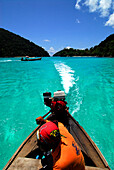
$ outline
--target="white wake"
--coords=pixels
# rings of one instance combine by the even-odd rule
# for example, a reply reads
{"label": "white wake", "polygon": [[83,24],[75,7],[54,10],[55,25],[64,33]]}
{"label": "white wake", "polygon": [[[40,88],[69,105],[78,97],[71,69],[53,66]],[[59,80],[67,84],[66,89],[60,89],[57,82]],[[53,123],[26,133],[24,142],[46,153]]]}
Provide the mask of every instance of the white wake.
{"label": "white wake", "polygon": [[81,96],[79,87],[77,82],[79,81],[79,76],[76,77],[75,72],[72,68],[67,65],[66,65],[63,63],[59,62],[54,64],[57,71],[58,71],[61,78],[61,83],[63,86],[65,93],[68,94],[71,87],[72,89],[72,90],[70,94],[71,100],[71,114],[73,115],[79,111],[80,109],[81,103],[82,105],[82,96]]}
{"label": "white wake", "polygon": [[11,62],[13,60],[0,60],[0,62]]}
{"label": "white wake", "polygon": [[74,72],[76,71],[73,70],[68,66],[63,63],[56,63],[54,64],[56,69],[59,73],[61,77],[62,81],[61,82],[64,88],[66,94],[67,93],[68,93],[70,88],[73,87],[74,83],[75,84]]}

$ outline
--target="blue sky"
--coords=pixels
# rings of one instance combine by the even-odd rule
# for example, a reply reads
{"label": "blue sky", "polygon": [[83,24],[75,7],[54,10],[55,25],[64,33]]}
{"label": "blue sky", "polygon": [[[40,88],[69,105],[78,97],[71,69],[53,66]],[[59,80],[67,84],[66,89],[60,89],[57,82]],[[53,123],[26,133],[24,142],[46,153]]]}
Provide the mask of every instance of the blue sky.
{"label": "blue sky", "polygon": [[114,32],[114,0],[0,0],[0,27],[10,31],[23,37],[29,40],[42,47],[52,55],[54,53],[64,48],[68,48],[83,49],[92,47],[99,44],[102,41],[108,36]]}

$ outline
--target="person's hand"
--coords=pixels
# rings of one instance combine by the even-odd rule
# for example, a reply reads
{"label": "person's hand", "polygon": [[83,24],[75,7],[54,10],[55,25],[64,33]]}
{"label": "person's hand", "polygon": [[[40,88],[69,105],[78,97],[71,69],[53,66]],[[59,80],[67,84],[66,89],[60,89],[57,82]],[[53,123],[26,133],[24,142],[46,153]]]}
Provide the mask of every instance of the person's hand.
{"label": "person's hand", "polygon": [[42,118],[44,117],[38,116],[40,117],[36,118],[36,123],[38,124],[42,124],[46,122],[47,121]]}

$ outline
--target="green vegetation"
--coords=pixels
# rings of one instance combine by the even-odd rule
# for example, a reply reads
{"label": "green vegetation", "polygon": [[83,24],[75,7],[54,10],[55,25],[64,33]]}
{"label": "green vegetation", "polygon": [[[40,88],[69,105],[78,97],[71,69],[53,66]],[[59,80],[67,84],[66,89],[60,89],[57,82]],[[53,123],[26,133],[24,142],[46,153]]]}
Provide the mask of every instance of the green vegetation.
{"label": "green vegetation", "polygon": [[[0,57],[7,57],[24,56],[38,56],[42,57],[45,56],[49,56],[49,53],[42,48],[26,39],[21,37],[20,36],[10,32],[2,28],[0,28]],[[59,56],[63,57],[70,56],[90,56],[107,57],[114,57],[114,34],[112,34],[103,41],[98,45],[89,49],[82,50],[76,49],[71,48],[69,49],[66,48],[54,54],[53,56]]]}
{"label": "green vegetation", "polygon": [[31,42],[28,40],[21,37],[20,36],[10,32],[4,29],[0,28],[0,57],[7,57],[24,56],[41,56],[41,57],[45,56],[49,56],[48,52],[47,52],[42,48],[37,45],[36,45],[32,42]]}
{"label": "green vegetation", "polygon": [[114,34],[113,34],[108,37],[98,45],[89,49],[82,50],[76,49],[71,48],[69,49],[66,48],[54,54],[53,56],[59,56],[63,57],[70,56],[91,56],[106,57],[114,57]]}

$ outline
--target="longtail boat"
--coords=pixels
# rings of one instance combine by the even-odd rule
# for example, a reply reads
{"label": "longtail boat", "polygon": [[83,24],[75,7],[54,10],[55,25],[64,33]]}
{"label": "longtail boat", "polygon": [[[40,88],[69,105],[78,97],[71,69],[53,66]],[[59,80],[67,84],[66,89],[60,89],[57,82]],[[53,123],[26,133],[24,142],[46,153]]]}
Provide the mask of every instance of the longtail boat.
{"label": "longtail boat", "polygon": [[43,59],[40,57],[30,57],[26,56],[28,57],[23,57],[22,56],[21,61],[35,61]]}
{"label": "longtail boat", "polygon": [[[72,135],[79,146],[83,154],[85,161],[85,170],[110,170],[110,168],[107,162],[101,152],[97,146],[90,137],[80,124],[75,120],[69,112],[67,109],[66,119],[67,117],[67,122],[69,126],[69,131]],[[6,165],[3,170],[12,170],[16,169],[17,170],[20,168],[20,169],[29,170],[37,170],[42,168],[42,166],[41,159],[36,159],[39,154],[39,148],[37,142],[37,130],[39,129],[40,125],[25,139],[25,140],[20,146],[11,158]],[[48,113],[43,116],[43,118],[45,118],[48,120],[55,120],[55,118],[54,114],[50,111]],[[66,127],[66,123],[65,121],[60,121],[62,122]],[[46,117],[47,115],[47,119]]]}

